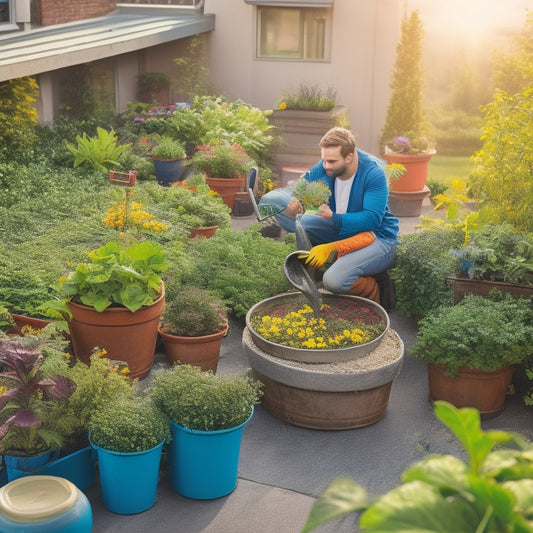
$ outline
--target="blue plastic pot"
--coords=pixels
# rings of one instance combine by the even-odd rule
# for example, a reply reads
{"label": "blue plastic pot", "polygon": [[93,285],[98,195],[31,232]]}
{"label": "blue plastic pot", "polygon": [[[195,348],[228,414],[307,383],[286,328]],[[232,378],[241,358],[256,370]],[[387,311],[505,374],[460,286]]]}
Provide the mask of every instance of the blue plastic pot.
{"label": "blue plastic pot", "polygon": [[22,456],[6,454],[3,457],[7,475],[7,479],[9,482],[24,476],[33,475],[39,473],[43,466],[59,457],[60,451],[59,447],[33,456]]}
{"label": "blue plastic pot", "polygon": [[84,448],[46,464],[38,473],[41,474],[61,477],[67,479],[76,485],[79,490],[85,490],[92,486],[96,477],[96,452],[89,446]]}
{"label": "blue plastic pot", "polygon": [[194,499],[215,499],[231,493],[237,485],[238,466],[243,429],[253,415],[253,409],[250,417],[242,424],[233,428],[215,431],[208,431],[192,430],[171,422],[172,440],[169,447],[170,474],[172,487],[180,494],[186,497]]}
{"label": "blue plastic pot", "polygon": [[91,533],[93,522],[91,506],[86,496],[73,484],[67,480],[59,477],[37,475],[39,476],[26,476],[15,480],[0,488],[0,532],[5,533]]}
{"label": "blue plastic pot", "polygon": [[145,511],[153,506],[156,500],[159,477],[159,467],[164,441],[155,447],[141,452],[123,453],[105,449],[97,446],[91,442],[91,444],[97,452],[100,477],[100,483],[104,506],[110,511],[119,514],[133,514]]}
{"label": "blue plastic pot", "polygon": [[169,160],[155,159],[154,157],[153,161],[155,170],[156,178],[159,184],[163,186],[169,186],[170,183],[179,181],[181,180],[186,160],[185,159],[175,160]]}

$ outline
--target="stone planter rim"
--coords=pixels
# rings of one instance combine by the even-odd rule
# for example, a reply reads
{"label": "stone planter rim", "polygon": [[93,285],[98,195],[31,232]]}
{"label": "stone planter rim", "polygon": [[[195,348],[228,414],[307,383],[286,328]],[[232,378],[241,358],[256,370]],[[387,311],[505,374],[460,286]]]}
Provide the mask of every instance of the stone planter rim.
{"label": "stone planter rim", "polygon": [[[325,392],[348,392],[368,389],[378,387],[391,381],[399,375],[403,362],[405,349],[403,341],[395,330],[389,329],[388,334],[393,335],[398,343],[398,354],[394,360],[380,367],[352,373],[340,372],[327,372],[317,369],[313,363],[305,364],[306,368],[296,367],[289,361],[278,358],[265,352],[254,343],[249,331],[246,327],[243,332],[242,343],[250,365],[254,370],[276,381],[295,388]],[[380,349],[379,344],[376,350]]]}

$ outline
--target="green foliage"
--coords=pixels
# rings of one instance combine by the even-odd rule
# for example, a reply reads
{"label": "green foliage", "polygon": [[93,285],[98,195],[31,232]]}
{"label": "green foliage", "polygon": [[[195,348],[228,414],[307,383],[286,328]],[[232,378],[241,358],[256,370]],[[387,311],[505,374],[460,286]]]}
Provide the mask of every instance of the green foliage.
{"label": "green foliage", "polygon": [[280,109],[296,110],[319,111],[329,111],[335,106],[337,94],[335,88],[329,88],[324,92],[316,85],[312,86],[302,83],[295,93],[287,92],[283,93],[281,101],[277,106]]}
{"label": "green foliage", "polygon": [[133,312],[144,306],[152,305],[161,294],[162,281],[160,274],[165,271],[167,267],[162,248],[158,243],[147,241],[136,242],[126,247],[121,243],[110,241],[105,245],[89,253],[89,263],[80,263],[70,275],[60,279],[54,287],[60,297],[67,301],[73,300],[92,307],[97,311],[101,312],[114,303],[124,306]]}
{"label": "green foliage", "polygon": [[205,96],[216,95],[220,93],[210,81],[209,76],[208,60],[206,52],[206,38],[205,34],[198,34],[189,38],[186,49],[182,55],[174,60],[176,66],[177,74],[176,84],[182,96],[185,101],[190,101],[199,96]]}
{"label": "green foliage", "polygon": [[220,196],[212,194],[205,182],[191,188],[185,187],[164,187],[151,183],[137,187],[137,200],[153,205],[153,212],[158,219],[164,220],[179,228],[188,230],[192,228],[218,226],[222,229],[229,228],[231,224],[231,209],[225,204]]}
{"label": "green foliage", "polygon": [[519,233],[509,224],[496,225],[487,224],[478,231],[470,234],[470,241],[456,253],[459,261],[468,263],[468,277],[475,279],[505,282],[533,286],[533,233]]}
{"label": "green foliage", "polygon": [[468,295],[456,305],[432,310],[420,321],[416,344],[412,349],[413,355],[428,362],[445,365],[448,375],[455,376],[460,366],[491,371],[522,362],[533,352],[533,299],[515,299],[508,295],[504,297],[497,291],[488,298],[473,294]]}
{"label": "green foliage", "polygon": [[[418,11],[413,11],[408,18],[403,18],[400,41],[396,50],[396,57],[390,86],[392,91],[387,111],[385,123],[380,138],[381,150],[397,136],[417,137],[423,134],[422,96],[423,91],[422,46],[423,31],[422,24]],[[412,131],[412,135],[407,134]]]}
{"label": "green foliage", "polygon": [[417,317],[423,317],[432,309],[441,305],[452,305],[453,292],[446,279],[455,273],[455,258],[450,254],[450,250],[460,247],[462,240],[462,234],[460,230],[445,226],[430,229],[400,236],[400,244],[397,249],[397,255],[395,266],[390,270],[391,277],[395,280],[396,308],[408,316]]}
{"label": "green foliage", "polygon": [[208,290],[191,287],[179,291],[173,295],[168,289],[163,316],[161,320],[163,331],[168,334],[189,337],[197,337],[216,333],[227,326],[227,313],[225,305],[222,300]]}
{"label": "green foliage", "polygon": [[91,442],[102,448],[123,453],[141,452],[153,448],[169,437],[168,421],[161,411],[156,408],[149,397],[136,398],[119,396],[103,406],[92,415],[90,422],[90,436]]}
{"label": "green foliage", "polygon": [[148,72],[137,75],[137,93],[140,101],[146,103],[151,103],[154,99],[154,94],[164,89],[168,89],[170,85],[170,80],[169,76],[161,72]]}
{"label": "green foliage", "polygon": [[264,299],[286,291],[289,286],[283,271],[283,263],[286,256],[296,248],[261,236],[260,225],[256,224],[242,231],[220,230],[210,239],[195,239],[190,242],[186,250],[187,263],[183,267],[181,282],[183,286],[194,286],[206,288],[219,295],[237,317],[243,317],[254,304]]}
{"label": "green foliage", "polygon": [[120,156],[130,145],[117,145],[117,140],[116,133],[112,130],[109,132],[100,127],[97,127],[97,137],[89,138],[85,132],[82,136],[76,136],[77,148],[72,144],[67,144],[66,147],[74,155],[74,167],[84,166],[105,171],[119,166],[118,160]]}
{"label": "green foliage", "polygon": [[430,191],[430,196],[432,201],[435,202],[435,198],[437,195],[445,193],[448,188],[447,185],[437,180],[427,179],[426,185]]}
{"label": "green foliage", "polygon": [[296,182],[292,191],[293,195],[300,201],[305,210],[317,210],[321,204],[325,203],[327,204],[331,195],[331,191],[328,185],[325,182],[321,181],[308,182],[305,178],[299,178]]}
{"label": "green foliage", "polygon": [[494,90],[500,90],[512,94],[520,92],[531,83],[533,76],[533,12],[528,11],[525,25],[521,34],[515,38],[515,48],[511,51],[498,52],[493,63],[493,84]]}
{"label": "green foliage", "polygon": [[241,376],[236,374],[216,375],[211,371],[203,371],[198,367],[187,365],[176,365],[168,370],[155,371],[152,385],[150,386],[149,393],[158,407],[174,422],[183,427],[196,430],[211,431],[232,428],[244,423],[252,414],[254,405],[259,403],[262,394],[261,383],[248,377]]}
{"label": "green foliage", "polygon": [[186,155],[185,149],[180,142],[175,140],[168,136],[163,135],[157,143],[152,149],[151,152],[152,157],[159,159],[170,160],[175,160],[184,159]]}
{"label": "green foliage", "polygon": [[469,182],[473,196],[481,206],[488,206],[495,211],[498,221],[512,223],[518,230],[533,232],[533,205],[531,201],[533,194],[533,153],[530,148],[533,144],[533,84],[521,92],[512,96],[502,92],[497,93],[493,102],[486,107],[484,113],[485,124],[482,139],[483,147],[473,155],[472,160],[475,166]]}
{"label": "green foliage", "polygon": [[35,129],[37,125],[37,114],[34,104],[39,94],[39,89],[35,79],[28,77],[0,82],[0,159],[8,161],[19,160],[31,160],[36,139]]}
{"label": "green foliage", "polygon": [[191,162],[195,170],[203,172],[209,177],[218,178],[238,178],[246,175],[250,169],[255,163],[246,153],[243,148],[238,145],[217,144],[212,146],[202,146],[193,154]]}
{"label": "green foliage", "polygon": [[454,434],[463,445],[468,456],[468,464],[451,455],[432,455],[412,465],[402,476],[402,485],[373,500],[368,497],[364,489],[349,479],[341,478],[333,481],[314,504],[302,533],[306,533],[333,519],[354,512],[361,513],[359,524],[361,532],[368,533],[400,532],[425,533],[475,532],[525,533],[532,531],[533,481],[533,457],[531,445],[520,438],[503,431],[482,431],[479,412],[472,408],[458,409],[446,402],[436,401],[435,414]]}

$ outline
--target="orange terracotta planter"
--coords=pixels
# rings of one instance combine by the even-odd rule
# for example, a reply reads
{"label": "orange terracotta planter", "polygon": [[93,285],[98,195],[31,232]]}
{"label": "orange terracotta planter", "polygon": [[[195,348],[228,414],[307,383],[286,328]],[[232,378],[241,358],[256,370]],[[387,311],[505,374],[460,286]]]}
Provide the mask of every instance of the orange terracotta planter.
{"label": "orange terracotta planter", "polygon": [[511,383],[516,366],[512,365],[495,371],[486,371],[461,367],[456,376],[452,377],[447,376],[443,365],[428,363],[429,398],[431,402],[438,400],[444,400],[458,408],[467,407],[473,407],[479,410],[482,418],[492,418],[500,414],[503,409],[506,393]]}
{"label": "orange terracotta planter", "polygon": [[222,341],[227,331],[227,327],[214,334],[197,337],[189,337],[172,335],[164,332],[159,326],[159,333],[164,344],[167,357],[170,363],[174,363],[189,364],[194,366],[198,366],[204,371],[211,370],[216,373]]}
{"label": "orange terracotta planter", "polygon": [[133,313],[124,307],[111,307],[99,313],[91,307],[72,302],[67,303],[73,317],[68,324],[75,356],[86,364],[90,363],[90,355],[94,347],[105,348],[108,358],[126,362],[130,371],[129,377],[142,379],[149,373],[154,361],[158,324],[165,300],[164,287],[161,296],[150,306],[144,307]]}
{"label": "orange terracotta planter", "polygon": [[389,185],[390,191],[401,192],[413,192],[422,191],[426,185],[429,162],[431,158],[436,152],[434,151],[427,153],[411,155],[391,152],[383,155],[388,164],[402,164],[407,171],[397,179],[391,179]]}
{"label": "orange terracotta planter", "polygon": [[246,177],[232,178],[218,178],[206,177],[206,182],[209,187],[220,195],[226,205],[227,205],[233,210],[235,194],[244,190],[246,183]]}
{"label": "orange terracotta planter", "polygon": [[214,236],[218,228],[218,226],[209,226],[211,227],[192,228],[189,233],[189,237],[192,238],[199,236],[202,236],[208,238]]}

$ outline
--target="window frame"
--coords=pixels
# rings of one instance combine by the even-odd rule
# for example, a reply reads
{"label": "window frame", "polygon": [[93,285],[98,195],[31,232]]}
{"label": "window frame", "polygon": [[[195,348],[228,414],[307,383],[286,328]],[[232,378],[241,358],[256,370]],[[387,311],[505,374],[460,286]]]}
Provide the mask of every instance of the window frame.
{"label": "window frame", "polygon": [[[332,23],[333,16],[331,7],[306,7],[298,5],[285,6],[255,5],[255,59],[263,61],[286,61],[312,63],[326,63],[330,61],[331,55],[331,45]],[[261,50],[261,17],[263,13],[274,8],[284,10],[298,10],[300,15],[299,19],[301,24],[305,24],[306,18],[314,11],[318,10],[325,15],[323,38],[323,48],[324,52],[322,58],[312,57],[306,57],[306,45],[307,33],[304,27],[302,31],[300,50],[300,55],[297,57],[285,57],[281,55],[271,55],[263,54]]]}

